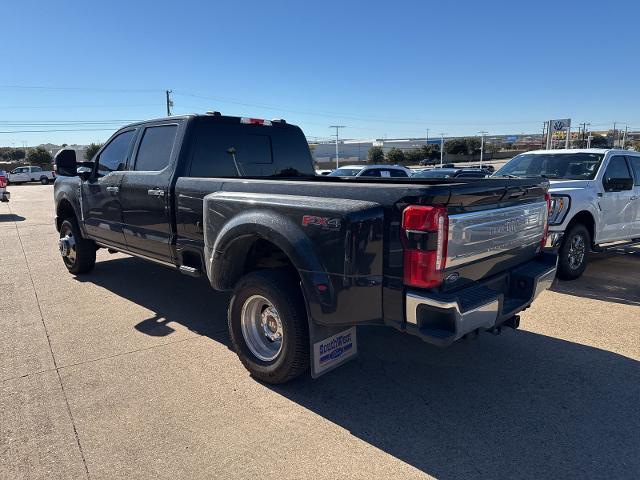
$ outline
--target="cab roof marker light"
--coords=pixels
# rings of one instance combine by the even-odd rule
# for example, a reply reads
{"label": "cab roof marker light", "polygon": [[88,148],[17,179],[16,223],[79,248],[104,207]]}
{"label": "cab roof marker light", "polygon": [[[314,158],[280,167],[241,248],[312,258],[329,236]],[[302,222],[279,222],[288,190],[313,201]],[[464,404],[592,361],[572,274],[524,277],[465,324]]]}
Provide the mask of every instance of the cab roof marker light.
{"label": "cab roof marker light", "polygon": [[241,123],[246,124],[248,124],[269,126],[273,125],[271,121],[262,119],[246,117],[242,117],[240,120]]}

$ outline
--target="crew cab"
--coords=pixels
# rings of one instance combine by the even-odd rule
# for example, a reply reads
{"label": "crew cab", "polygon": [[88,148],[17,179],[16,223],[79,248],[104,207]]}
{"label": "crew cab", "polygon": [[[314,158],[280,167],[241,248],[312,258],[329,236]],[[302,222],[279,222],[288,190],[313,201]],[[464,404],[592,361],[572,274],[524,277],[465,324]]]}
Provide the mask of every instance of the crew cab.
{"label": "crew cab", "polygon": [[495,177],[543,177],[550,180],[552,205],[547,248],[559,250],[558,276],[563,279],[574,279],[582,275],[587,265],[588,253],[593,250],[601,250],[611,243],[623,241],[629,242],[640,241],[640,152],[615,149],[533,150],[516,156],[495,173]]}
{"label": "crew cab", "polygon": [[232,344],[239,358],[253,376],[265,382],[283,383],[310,369],[314,379],[357,354],[357,325],[386,325],[419,337],[430,344],[446,346],[470,333],[518,326],[518,313],[529,306],[555,277],[556,255],[542,251],[547,232],[548,182],[543,179],[415,179],[404,177],[336,177],[315,175],[312,158],[303,131],[285,122],[207,114],[172,117],[132,124],[117,131],[88,163],[77,163],[74,150],[63,150],[56,155],[57,178],[54,191],[59,247],[65,266],[73,274],[88,274],[94,267],[98,247],[131,254],[205,280],[217,291],[233,291],[228,310],[228,326]]}
{"label": "crew cab", "polygon": [[39,182],[44,185],[48,184],[51,181],[55,181],[55,173],[50,170],[45,170],[39,166],[20,166],[9,172],[8,179],[9,183],[18,184],[18,183],[35,182]]}
{"label": "crew cab", "polygon": [[10,198],[10,193],[6,190],[7,184],[7,178],[6,173],[4,170],[0,169],[0,202],[8,202]]}

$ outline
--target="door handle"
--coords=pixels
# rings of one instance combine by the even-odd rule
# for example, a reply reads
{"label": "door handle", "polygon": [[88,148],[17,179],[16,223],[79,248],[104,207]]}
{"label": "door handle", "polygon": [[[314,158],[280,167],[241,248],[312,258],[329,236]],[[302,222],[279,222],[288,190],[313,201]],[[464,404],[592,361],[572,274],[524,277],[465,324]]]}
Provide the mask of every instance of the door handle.
{"label": "door handle", "polygon": [[119,187],[115,186],[110,186],[106,187],[106,189],[108,192],[117,193],[119,192]]}
{"label": "door handle", "polygon": [[165,191],[161,189],[149,189],[148,191],[148,195],[152,196],[161,197],[165,195]]}

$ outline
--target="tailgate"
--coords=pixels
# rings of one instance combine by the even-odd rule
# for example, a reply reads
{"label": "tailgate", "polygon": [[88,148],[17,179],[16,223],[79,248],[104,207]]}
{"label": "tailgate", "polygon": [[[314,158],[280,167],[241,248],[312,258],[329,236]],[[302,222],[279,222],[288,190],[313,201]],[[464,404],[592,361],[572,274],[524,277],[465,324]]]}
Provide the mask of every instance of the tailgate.
{"label": "tailgate", "polygon": [[[443,287],[443,291],[452,291],[484,278],[509,270],[532,259],[540,253],[542,239],[546,231],[548,209],[545,197],[545,185],[527,186],[506,186],[502,196],[492,195],[492,201],[488,202],[489,197],[484,197],[483,205],[465,204],[465,195],[452,195],[453,204],[460,204],[459,208],[449,208],[449,225],[447,237],[447,248]],[[481,196],[475,194],[476,203]]]}

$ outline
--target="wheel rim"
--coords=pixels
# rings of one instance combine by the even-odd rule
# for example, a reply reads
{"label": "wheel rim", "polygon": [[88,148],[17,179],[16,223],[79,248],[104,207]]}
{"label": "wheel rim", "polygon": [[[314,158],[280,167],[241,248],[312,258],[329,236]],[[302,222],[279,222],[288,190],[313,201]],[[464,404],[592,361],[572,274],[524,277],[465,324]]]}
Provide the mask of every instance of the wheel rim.
{"label": "wheel rim", "polygon": [[568,264],[571,269],[576,270],[581,267],[585,257],[586,251],[586,244],[584,236],[581,234],[576,234],[571,238],[569,247],[568,256]]}
{"label": "wheel rim", "polygon": [[270,362],[277,358],[282,350],[283,336],[283,326],[278,312],[271,302],[266,298],[260,295],[255,295],[248,298],[243,305],[241,315],[241,328],[243,337],[247,346],[251,352],[259,359],[266,362]]}
{"label": "wheel rim", "polygon": [[77,248],[74,235],[70,228],[64,225],[60,232],[59,246],[59,250],[65,264],[72,267],[75,263],[77,256]]}

